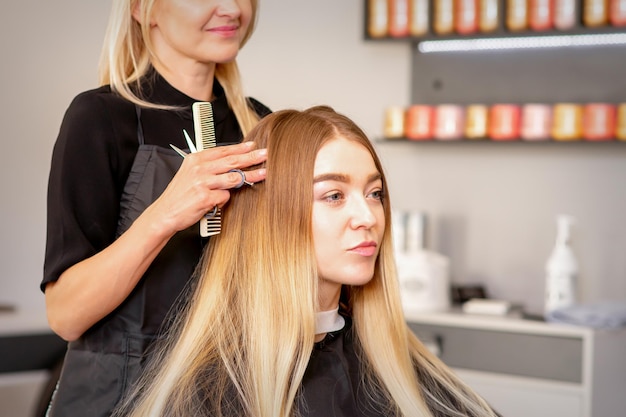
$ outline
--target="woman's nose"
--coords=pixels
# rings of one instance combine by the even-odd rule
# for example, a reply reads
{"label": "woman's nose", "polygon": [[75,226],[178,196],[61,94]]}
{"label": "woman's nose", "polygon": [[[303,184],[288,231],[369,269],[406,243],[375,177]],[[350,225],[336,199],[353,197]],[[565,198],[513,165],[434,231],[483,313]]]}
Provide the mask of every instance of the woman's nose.
{"label": "woman's nose", "polygon": [[373,226],[376,222],[376,217],[373,212],[369,202],[364,198],[359,198],[354,200],[351,215],[351,224],[353,228],[358,228],[362,227],[369,228]]}
{"label": "woman's nose", "polygon": [[217,9],[217,14],[221,16],[238,16],[240,13],[240,9],[237,1],[233,0],[223,0],[219,2]]}

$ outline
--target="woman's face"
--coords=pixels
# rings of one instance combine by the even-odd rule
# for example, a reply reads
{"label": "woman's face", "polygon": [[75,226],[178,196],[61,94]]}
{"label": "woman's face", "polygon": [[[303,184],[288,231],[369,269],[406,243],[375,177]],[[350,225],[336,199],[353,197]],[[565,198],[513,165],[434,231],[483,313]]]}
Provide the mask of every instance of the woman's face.
{"label": "woman's face", "polygon": [[325,310],[335,308],[339,299],[341,285],[363,285],[370,281],[374,273],[374,269],[385,227],[385,219],[382,198],[383,193],[381,176],[368,150],[356,142],[339,137],[327,143],[319,150],[315,161],[314,172],[312,226],[320,285],[321,308]]}
{"label": "woman's face", "polygon": [[154,5],[150,22],[152,40],[158,58],[169,66],[174,66],[178,63],[188,61],[204,63],[225,63],[235,59],[251,22],[252,14],[251,0],[157,0]]}

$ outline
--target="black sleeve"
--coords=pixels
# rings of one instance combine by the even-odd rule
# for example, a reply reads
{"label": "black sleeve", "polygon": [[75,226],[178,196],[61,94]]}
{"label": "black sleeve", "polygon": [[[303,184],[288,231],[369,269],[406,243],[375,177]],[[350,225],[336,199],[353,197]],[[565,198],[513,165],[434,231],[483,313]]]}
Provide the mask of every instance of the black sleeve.
{"label": "black sleeve", "polygon": [[41,289],[45,291],[45,284],[56,280],[67,268],[99,252],[113,242],[117,225],[120,196],[128,168],[120,158],[119,119],[117,125],[111,119],[111,106],[106,104],[106,95],[90,91],[77,96],[67,109],[53,151],[48,183],[47,212],[47,230],[44,272]]}
{"label": "black sleeve", "polygon": [[271,110],[266,106],[252,97],[249,97],[248,99],[254,111],[262,118],[272,113],[272,110]]}

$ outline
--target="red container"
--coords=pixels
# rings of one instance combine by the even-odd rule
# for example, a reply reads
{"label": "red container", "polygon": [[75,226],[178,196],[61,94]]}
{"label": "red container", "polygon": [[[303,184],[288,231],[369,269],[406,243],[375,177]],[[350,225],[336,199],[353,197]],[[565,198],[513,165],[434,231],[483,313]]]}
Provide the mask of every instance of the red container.
{"label": "red container", "polygon": [[432,140],[434,137],[433,133],[434,121],[434,116],[435,110],[433,106],[425,105],[412,105],[407,109],[405,123],[405,135],[408,139],[415,140]]}
{"label": "red container", "polygon": [[626,26],[626,0],[610,0],[610,4],[609,17],[610,23],[614,26]]}
{"label": "red container", "polygon": [[389,26],[388,30],[391,37],[405,37],[409,36],[409,5],[408,0],[388,0],[389,8]]}
{"label": "red container", "polygon": [[489,124],[488,135],[492,140],[501,141],[517,140],[520,136],[520,106],[511,104],[497,104],[490,107],[489,118]]}
{"label": "red container", "polygon": [[455,0],[454,20],[455,29],[458,34],[465,35],[474,33],[478,31],[479,19],[479,5],[478,0]]}
{"label": "red container", "polygon": [[583,138],[590,141],[602,141],[613,140],[615,137],[616,119],[616,108],[614,105],[605,103],[588,103],[583,108]]}
{"label": "red container", "polygon": [[551,29],[553,26],[554,4],[554,0],[530,0],[529,16],[529,27],[535,31],[542,31]]}

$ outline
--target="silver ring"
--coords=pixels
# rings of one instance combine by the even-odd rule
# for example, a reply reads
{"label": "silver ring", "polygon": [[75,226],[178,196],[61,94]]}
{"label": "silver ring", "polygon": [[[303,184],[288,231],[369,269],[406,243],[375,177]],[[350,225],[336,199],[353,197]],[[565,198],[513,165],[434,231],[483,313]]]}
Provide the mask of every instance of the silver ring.
{"label": "silver ring", "polygon": [[240,188],[245,184],[246,184],[252,187],[253,183],[247,181],[246,178],[245,174],[242,170],[238,169],[232,169],[227,172],[237,172],[241,177],[241,181],[236,185],[232,188]]}
{"label": "silver ring", "polygon": [[215,216],[217,212],[218,208],[217,204],[216,206],[214,206],[213,210],[205,215],[205,218],[209,219]]}

